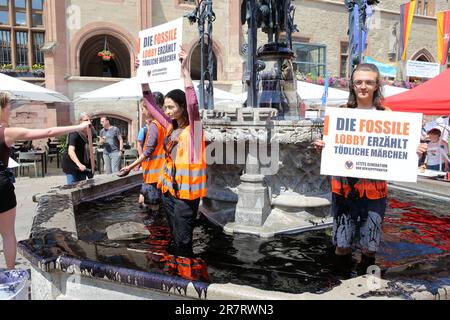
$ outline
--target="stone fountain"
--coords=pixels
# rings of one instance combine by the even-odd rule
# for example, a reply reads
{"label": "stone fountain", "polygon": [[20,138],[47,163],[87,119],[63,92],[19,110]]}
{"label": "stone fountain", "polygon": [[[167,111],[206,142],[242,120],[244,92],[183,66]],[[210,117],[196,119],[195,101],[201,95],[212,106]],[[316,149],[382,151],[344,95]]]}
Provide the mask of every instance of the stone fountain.
{"label": "stone fountain", "polygon": [[[291,1],[262,1],[248,0],[243,3],[250,28],[249,39],[255,42],[257,24],[275,40],[257,50],[254,45],[250,45],[249,61],[246,79],[249,94],[246,106],[231,106],[202,110],[207,143],[208,173],[208,195],[203,201],[201,211],[210,221],[222,226],[227,233],[243,233],[256,234],[266,239],[280,233],[293,233],[327,227],[330,223],[329,211],[330,199],[328,179],[319,175],[319,157],[310,143],[321,136],[323,124],[298,118],[298,102],[290,42],[283,44],[278,41],[279,32],[285,30],[288,38],[293,27]],[[217,283],[199,279],[183,278],[160,269],[164,263],[156,253],[134,243],[121,243],[86,237],[84,230],[93,226],[82,226],[80,214],[85,214],[92,220],[91,212],[75,209],[85,203],[95,204],[107,202],[115,196],[138,189],[143,179],[141,173],[134,173],[126,177],[103,176],[72,186],[57,187],[45,193],[33,196],[37,206],[29,240],[19,242],[18,250],[31,264],[32,294],[33,300],[94,299],[152,299],[275,300],[329,299],[379,298],[379,294],[391,297],[399,296],[398,286],[382,279],[376,292],[367,285],[369,280],[364,277],[348,280],[341,285],[325,293],[313,294],[308,292],[297,294],[259,289],[239,283]],[[255,265],[264,257],[258,252],[261,241],[235,236],[233,248],[238,251],[238,260]],[[128,207],[111,212],[114,222],[120,221],[121,210],[126,210],[127,214],[136,215]],[[434,296],[430,294],[424,298],[448,297],[448,288],[443,288]],[[107,228],[91,233],[107,233]],[[263,264],[261,270],[265,271],[267,264]]]}
{"label": "stone fountain", "polygon": [[[293,20],[295,8],[290,1],[259,1],[249,0],[242,3],[242,23],[248,23],[248,48],[247,69],[244,77],[248,95],[246,103],[242,106],[227,106],[203,111],[204,127],[206,132],[208,168],[208,194],[200,211],[212,222],[223,227],[226,233],[248,233],[270,238],[277,234],[301,232],[328,227],[332,222],[329,214],[330,198],[330,186],[327,178],[320,175],[320,158],[312,146],[312,142],[321,137],[323,125],[321,121],[302,120],[299,114],[299,98],[297,94],[291,35],[296,29]],[[268,35],[268,43],[256,49],[258,27]],[[280,42],[280,32],[286,32],[286,42]]]}

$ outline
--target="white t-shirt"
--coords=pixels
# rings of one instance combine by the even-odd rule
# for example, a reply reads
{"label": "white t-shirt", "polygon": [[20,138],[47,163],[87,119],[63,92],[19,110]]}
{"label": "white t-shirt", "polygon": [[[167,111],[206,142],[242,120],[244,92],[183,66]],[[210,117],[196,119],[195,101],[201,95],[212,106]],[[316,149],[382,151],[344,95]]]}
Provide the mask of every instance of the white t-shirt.
{"label": "white t-shirt", "polygon": [[448,155],[447,157],[448,151],[448,146],[446,143],[434,142],[429,142],[428,144],[427,159],[427,164],[430,165],[440,165],[440,164],[445,162],[444,160],[445,158],[448,162],[449,160]]}

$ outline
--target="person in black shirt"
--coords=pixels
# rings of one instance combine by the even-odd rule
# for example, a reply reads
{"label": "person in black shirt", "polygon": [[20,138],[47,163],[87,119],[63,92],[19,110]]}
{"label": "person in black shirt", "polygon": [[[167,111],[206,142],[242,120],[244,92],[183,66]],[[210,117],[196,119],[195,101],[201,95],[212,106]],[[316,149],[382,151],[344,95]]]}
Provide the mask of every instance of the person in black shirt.
{"label": "person in black shirt", "polygon": [[[85,130],[69,134],[68,139],[68,148],[63,155],[62,160],[62,168],[67,178],[67,184],[71,185],[77,182],[93,178],[93,172],[91,172],[91,163],[89,157],[89,148],[87,135],[87,131],[92,129],[85,129]],[[86,113],[82,113],[80,116],[80,122],[90,120],[90,116]]]}

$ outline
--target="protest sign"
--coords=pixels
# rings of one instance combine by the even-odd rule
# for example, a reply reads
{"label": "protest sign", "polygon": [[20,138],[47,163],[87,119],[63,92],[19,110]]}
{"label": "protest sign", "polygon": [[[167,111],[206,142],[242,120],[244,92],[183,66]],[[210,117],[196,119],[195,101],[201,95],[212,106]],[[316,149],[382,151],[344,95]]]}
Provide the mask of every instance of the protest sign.
{"label": "protest sign", "polygon": [[327,108],[325,120],[324,135],[325,147],[322,154],[321,174],[326,175],[408,182],[417,182],[418,157],[416,151],[420,141],[422,114],[384,111],[340,108]]}
{"label": "protest sign", "polygon": [[178,55],[181,50],[183,30],[183,18],[178,19],[143,31],[139,32],[139,67],[137,71],[137,79],[139,83],[151,83],[171,80],[180,79],[181,75],[181,65],[178,59]]}

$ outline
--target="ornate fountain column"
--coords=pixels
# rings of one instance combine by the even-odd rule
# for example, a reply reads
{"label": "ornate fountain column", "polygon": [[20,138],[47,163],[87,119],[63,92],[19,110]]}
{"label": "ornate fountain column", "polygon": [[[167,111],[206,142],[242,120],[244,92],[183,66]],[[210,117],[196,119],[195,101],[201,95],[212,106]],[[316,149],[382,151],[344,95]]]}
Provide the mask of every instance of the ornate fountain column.
{"label": "ornate fountain column", "polygon": [[[327,177],[320,176],[320,158],[312,146],[312,142],[321,137],[322,123],[300,119],[295,69],[292,62],[295,54],[292,50],[291,33],[297,29],[293,20],[295,8],[289,0],[243,0],[241,22],[249,25],[248,38],[249,46],[244,84],[248,91],[247,100],[244,106],[236,105],[222,105],[211,110],[202,110],[202,115],[207,145],[208,177],[207,184],[208,194],[204,199],[200,210],[210,221],[224,228],[225,233],[246,233],[258,235],[262,237],[271,237],[280,233],[291,233],[327,227],[332,223],[329,215],[330,197],[330,187]],[[257,49],[257,28],[268,34],[268,43]],[[286,42],[280,42],[281,32],[286,32]]]}

